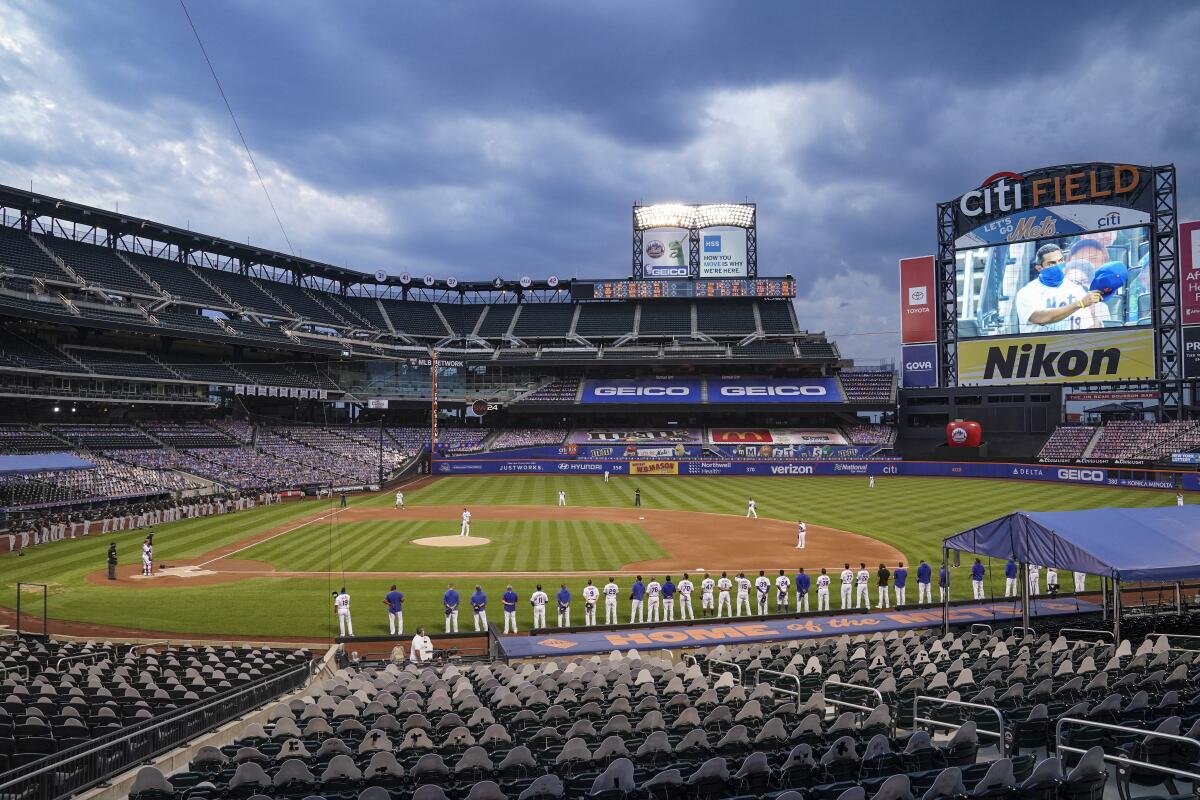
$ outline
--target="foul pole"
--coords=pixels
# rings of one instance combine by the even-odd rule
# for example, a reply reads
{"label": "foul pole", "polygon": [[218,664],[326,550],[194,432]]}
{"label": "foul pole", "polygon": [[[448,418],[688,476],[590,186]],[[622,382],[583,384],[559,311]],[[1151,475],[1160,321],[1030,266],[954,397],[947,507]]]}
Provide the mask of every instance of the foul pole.
{"label": "foul pole", "polygon": [[438,393],[438,354],[436,348],[431,348],[431,423],[430,472],[433,472],[433,461],[436,451],[438,438],[437,433]]}

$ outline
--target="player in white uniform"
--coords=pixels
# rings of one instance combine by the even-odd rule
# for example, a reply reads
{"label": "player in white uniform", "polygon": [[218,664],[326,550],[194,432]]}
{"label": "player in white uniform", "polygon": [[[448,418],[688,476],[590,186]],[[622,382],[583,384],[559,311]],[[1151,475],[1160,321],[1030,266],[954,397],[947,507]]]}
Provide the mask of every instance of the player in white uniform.
{"label": "player in white uniform", "polygon": [[558,490],[558,506],[562,507],[567,505],[566,494],[565,490]]}
{"label": "player in white uniform", "polygon": [[334,605],[338,618],[340,634],[343,637],[354,637],[350,609],[350,598],[344,587],[338,592],[333,593],[334,599]]}
{"label": "player in white uniform", "polygon": [[1184,497],[1182,493],[1176,493],[1176,504],[1178,508],[1184,506]]}
{"label": "player in white uniform", "polygon": [[694,589],[694,585],[686,572],[678,585],[679,600],[680,620],[689,620],[694,619],[694,612],[692,604],[691,596]]}
{"label": "player in white uniform", "polygon": [[853,585],[855,576],[848,563],[846,563],[843,570],[840,575],[841,585],[841,609],[845,610],[851,607],[851,603],[853,591]]}
{"label": "player in white uniform", "polygon": [[394,508],[405,509],[404,500],[404,496],[402,491],[397,491],[395,494],[395,499]]}
{"label": "player in white uniform", "polygon": [[1016,293],[1015,304],[1020,333],[1041,333],[1045,332],[1075,330],[1091,326],[1092,321],[1086,319],[1082,310],[1101,301],[1104,296],[1098,291],[1087,291],[1084,287],[1072,280],[1065,280],[1063,269],[1064,254],[1057,245],[1047,244],[1038,249],[1036,268],[1038,275]]}
{"label": "player in white uniform", "polygon": [[535,591],[530,598],[530,602],[533,609],[533,620],[532,629],[538,629],[546,627],[545,617],[547,604],[549,599],[547,594],[543,591],[542,586],[538,584]]}
{"label": "player in white uniform", "polygon": [[647,609],[646,622],[659,622],[660,611],[661,585],[656,579],[651,579],[646,586],[646,593]]}
{"label": "player in white uniform", "polygon": [[746,617],[752,614],[749,598],[751,586],[751,581],[745,577],[744,573],[739,573],[736,579],[737,588],[736,607],[736,616],[742,616],[742,610],[744,605]]}
{"label": "player in white uniform", "polygon": [[791,580],[785,573],[784,569],[780,569],[778,576],[775,580],[776,594],[776,613],[781,614],[786,614],[788,610],[790,594]]}
{"label": "player in white uniform", "polygon": [[153,573],[153,547],[151,538],[147,537],[144,541],[142,549],[142,566],[143,570],[142,574],[145,576],[151,576]]}
{"label": "player in white uniform", "polygon": [[857,590],[854,608],[859,608],[861,602],[861,607],[865,610],[870,610],[869,595],[869,589],[870,573],[865,566],[865,563],[860,563],[860,569],[856,575]]}
{"label": "player in white uniform", "polygon": [[[702,580],[700,585],[701,599],[701,613],[702,617],[709,617],[714,616],[715,612],[714,603],[714,594],[716,586],[716,581],[710,576],[705,576]],[[726,600],[728,600],[728,592],[726,591]]]}
{"label": "player in white uniform", "polygon": [[471,513],[467,508],[464,508],[461,516],[460,537],[469,537],[470,533]]}
{"label": "player in white uniform", "polygon": [[596,609],[599,597],[599,590],[589,578],[587,584],[583,589],[582,594],[585,604],[584,608],[585,612],[585,626],[596,626]]}
{"label": "player in white uniform", "polygon": [[830,611],[829,600],[831,579],[825,568],[821,568],[821,573],[816,580],[817,592],[817,611]]}
{"label": "player in white uniform", "polygon": [[758,515],[756,509],[756,505],[755,501],[751,497],[748,502],[746,517],[751,518],[757,519]]}
{"label": "player in white uniform", "polygon": [[723,571],[721,578],[716,581],[716,587],[718,591],[717,607],[714,616],[732,616],[733,610],[730,596],[730,592],[733,587],[733,581]]}
{"label": "player in white uniform", "polygon": [[756,578],[754,583],[757,595],[757,609],[759,615],[765,615],[769,613],[769,594],[771,586],[771,580],[765,576],[765,571],[760,570],[759,576]]}
{"label": "player in white uniform", "polygon": [[1073,572],[1074,586],[1074,591],[1077,593],[1085,591],[1086,573],[1080,572]]}
{"label": "player in white uniform", "polygon": [[603,474],[604,483],[610,483],[610,472],[606,469]]}
{"label": "player in white uniform", "polygon": [[1058,588],[1058,574],[1056,568],[1052,566],[1048,566],[1046,571],[1047,591],[1050,594],[1057,594]]}
{"label": "player in white uniform", "polygon": [[797,540],[796,549],[804,549],[806,542],[806,522],[802,521],[798,521],[797,534]]}
{"label": "player in white uniform", "polygon": [[608,583],[604,586],[603,591],[605,598],[606,625],[614,625],[618,624],[617,613],[617,598],[619,591],[619,587],[610,576]]}
{"label": "player in white uniform", "polygon": [[1030,596],[1038,596],[1040,593],[1040,566],[1033,564],[1028,564],[1028,583]]}
{"label": "player in white uniform", "polygon": [[873,489],[875,486],[875,480],[874,476],[869,476],[869,488]]}

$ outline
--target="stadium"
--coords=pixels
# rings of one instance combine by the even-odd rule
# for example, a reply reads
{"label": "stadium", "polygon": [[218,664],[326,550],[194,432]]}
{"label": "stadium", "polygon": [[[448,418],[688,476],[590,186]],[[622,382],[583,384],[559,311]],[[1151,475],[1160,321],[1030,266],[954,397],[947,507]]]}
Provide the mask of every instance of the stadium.
{"label": "stadium", "polygon": [[[557,273],[464,263],[461,280],[402,256],[363,271],[240,240],[242,234],[92,206],[76,197],[0,184],[0,799],[311,800],[1103,800],[1177,796],[1200,785],[1200,276],[1200,223],[1181,220],[1176,165],[1088,161],[962,178],[952,200],[926,197],[928,254],[897,252],[896,341],[863,359],[800,310],[815,265],[759,254],[759,223],[777,210],[749,201],[631,203],[629,248],[592,272],[567,261]],[[236,127],[237,119],[206,50],[203,56]],[[269,202],[270,194],[239,125],[237,133]]]}

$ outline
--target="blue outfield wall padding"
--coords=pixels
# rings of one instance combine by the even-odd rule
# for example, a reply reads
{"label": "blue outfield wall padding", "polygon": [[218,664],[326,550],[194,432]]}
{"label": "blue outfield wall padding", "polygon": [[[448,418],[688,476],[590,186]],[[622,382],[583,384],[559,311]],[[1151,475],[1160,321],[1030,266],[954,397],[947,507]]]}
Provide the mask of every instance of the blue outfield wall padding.
{"label": "blue outfield wall padding", "polygon": [[[723,618],[708,624],[617,630],[609,629],[580,632],[548,632],[542,635],[513,635],[497,637],[505,657],[516,658],[605,653],[612,651],[671,649],[801,639],[935,627],[942,624],[942,610],[940,605],[907,610],[759,620],[750,618]],[[986,623],[1021,619],[1020,603],[1006,601],[986,604],[952,606],[949,610],[951,624]],[[1100,612],[1100,605],[1072,598],[1031,600],[1030,616],[1044,616]]]}
{"label": "blue outfield wall padding", "polygon": [[95,464],[69,453],[42,453],[27,455],[0,455],[0,474],[16,474],[60,470],[74,470],[95,468]]}

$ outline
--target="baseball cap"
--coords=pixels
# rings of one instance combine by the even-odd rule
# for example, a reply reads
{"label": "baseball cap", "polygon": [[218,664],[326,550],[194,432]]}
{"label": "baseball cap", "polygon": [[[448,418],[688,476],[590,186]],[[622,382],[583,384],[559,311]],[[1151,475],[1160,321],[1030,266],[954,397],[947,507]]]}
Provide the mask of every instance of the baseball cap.
{"label": "baseball cap", "polygon": [[1121,261],[1110,261],[1097,268],[1090,285],[1089,289],[1106,295],[1126,285],[1128,277],[1128,267]]}

